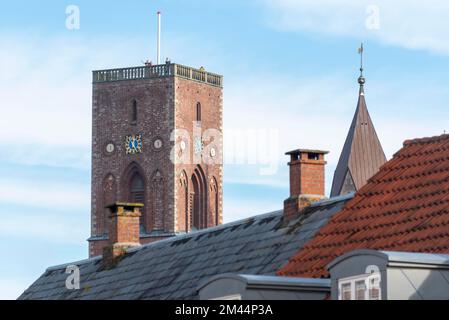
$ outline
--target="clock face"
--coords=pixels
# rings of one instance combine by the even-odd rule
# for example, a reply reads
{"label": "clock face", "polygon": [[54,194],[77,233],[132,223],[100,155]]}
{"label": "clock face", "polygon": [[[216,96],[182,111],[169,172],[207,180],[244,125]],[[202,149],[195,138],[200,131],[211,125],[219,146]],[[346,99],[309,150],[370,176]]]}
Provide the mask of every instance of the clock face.
{"label": "clock face", "polygon": [[153,142],[155,143],[153,144],[155,149],[161,149],[163,144],[161,139],[157,139]]}
{"label": "clock face", "polygon": [[202,144],[201,138],[197,137],[196,136],[194,143],[194,150],[195,154],[199,154],[202,152],[203,146],[203,142]]}
{"label": "clock face", "polygon": [[211,148],[210,152],[210,156],[213,157],[217,156],[216,155],[216,151],[215,148]]}
{"label": "clock face", "polygon": [[107,143],[106,150],[108,153],[113,153],[115,149],[115,147],[113,143],[109,143],[108,145]]}
{"label": "clock face", "polygon": [[142,153],[142,149],[143,145],[141,135],[130,135],[132,136],[127,136],[125,140],[125,144],[126,154],[133,154]]}
{"label": "clock face", "polygon": [[183,152],[186,148],[186,143],[184,140],[180,142],[180,147]]}

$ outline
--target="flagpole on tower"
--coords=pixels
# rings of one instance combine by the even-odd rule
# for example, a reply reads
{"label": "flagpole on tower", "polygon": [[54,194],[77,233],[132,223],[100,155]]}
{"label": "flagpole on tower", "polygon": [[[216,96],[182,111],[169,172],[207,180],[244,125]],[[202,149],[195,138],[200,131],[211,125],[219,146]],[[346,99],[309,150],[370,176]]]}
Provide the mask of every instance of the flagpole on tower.
{"label": "flagpole on tower", "polygon": [[161,49],[161,12],[159,11],[157,12],[158,20],[157,25],[158,23],[157,30],[157,65],[160,65]]}

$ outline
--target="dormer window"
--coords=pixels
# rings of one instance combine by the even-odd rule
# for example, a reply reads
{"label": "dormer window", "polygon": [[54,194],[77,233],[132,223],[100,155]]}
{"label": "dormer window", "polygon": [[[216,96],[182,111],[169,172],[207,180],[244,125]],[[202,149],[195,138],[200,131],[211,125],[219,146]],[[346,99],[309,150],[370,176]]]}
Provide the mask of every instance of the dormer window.
{"label": "dormer window", "polygon": [[338,288],[339,292],[338,296],[339,300],[381,300],[381,293],[380,282],[381,278],[380,273],[371,273],[347,278],[339,279],[338,284]]}
{"label": "dormer window", "polygon": [[340,300],[351,300],[352,294],[352,284],[349,282],[345,282],[347,283],[342,283],[340,286]]}

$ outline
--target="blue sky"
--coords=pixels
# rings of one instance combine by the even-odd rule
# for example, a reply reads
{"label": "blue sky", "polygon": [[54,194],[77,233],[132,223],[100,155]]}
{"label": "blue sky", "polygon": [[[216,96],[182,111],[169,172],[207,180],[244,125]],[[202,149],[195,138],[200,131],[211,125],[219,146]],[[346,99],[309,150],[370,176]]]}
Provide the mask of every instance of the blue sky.
{"label": "blue sky", "polygon": [[[224,218],[229,221],[280,208],[288,193],[288,180],[285,151],[299,147],[329,149],[327,172],[328,189],[356,105],[358,68],[357,48],[362,40],[365,44],[366,100],[381,142],[388,157],[398,150],[405,139],[440,134],[449,129],[447,118],[449,50],[448,23],[449,7],[444,1],[381,1],[316,0],[178,1],[171,0],[131,1],[16,1],[3,2],[0,14],[0,250],[0,298],[15,298],[49,266],[86,258],[89,232],[91,104],[91,70],[139,65],[146,59],[155,59],[155,12],[163,11],[162,56],[178,63],[199,67],[224,75],[224,130],[273,131],[277,133],[278,143],[267,152],[266,159],[276,163],[276,171],[269,175],[261,175],[261,165],[225,165]],[[70,4],[80,8],[80,30],[66,29],[66,8]],[[379,13],[378,28],[370,27],[373,10]]]}

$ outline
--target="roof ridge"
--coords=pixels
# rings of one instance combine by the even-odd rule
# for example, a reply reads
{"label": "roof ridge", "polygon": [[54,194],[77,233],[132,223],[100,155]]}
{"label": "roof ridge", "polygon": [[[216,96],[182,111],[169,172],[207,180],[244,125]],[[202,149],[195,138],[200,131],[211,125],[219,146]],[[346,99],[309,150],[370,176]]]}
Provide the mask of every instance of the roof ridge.
{"label": "roof ridge", "polygon": [[413,145],[424,144],[434,143],[442,141],[447,139],[448,141],[449,139],[449,134],[443,134],[441,135],[429,137],[425,137],[421,138],[411,139],[404,141],[403,145],[404,147]]}

